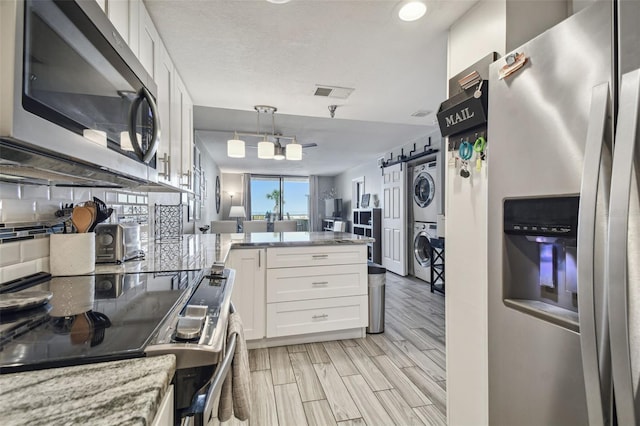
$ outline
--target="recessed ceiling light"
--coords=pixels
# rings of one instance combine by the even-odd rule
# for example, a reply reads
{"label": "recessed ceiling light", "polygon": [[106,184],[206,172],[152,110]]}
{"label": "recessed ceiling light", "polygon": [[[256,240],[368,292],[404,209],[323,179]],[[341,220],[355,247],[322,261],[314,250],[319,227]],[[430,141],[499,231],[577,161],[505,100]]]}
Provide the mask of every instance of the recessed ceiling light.
{"label": "recessed ceiling light", "polygon": [[421,18],[425,14],[427,10],[427,5],[420,1],[410,1],[402,6],[398,14],[399,18],[404,21],[414,21]]}
{"label": "recessed ceiling light", "polygon": [[276,4],[282,4],[287,3],[291,0],[267,0],[268,2]]}

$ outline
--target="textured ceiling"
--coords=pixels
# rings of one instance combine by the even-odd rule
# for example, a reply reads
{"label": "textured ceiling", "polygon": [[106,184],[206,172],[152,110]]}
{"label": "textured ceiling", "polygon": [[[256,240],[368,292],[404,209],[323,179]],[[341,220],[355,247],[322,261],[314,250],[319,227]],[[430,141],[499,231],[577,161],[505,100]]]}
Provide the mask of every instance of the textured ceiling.
{"label": "textured ceiling", "polygon": [[[434,131],[435,112],[445,97],[447,80],[447,29],[477,1],[475,0],[430,1],[427,16],[415,22],[402,22],[396,17],[400,1],[326,0],[295,0],[279,6],[263,0],[145,0],[148,10],[196,105],[204,107],[194,118],[195,129],[223,130],[241,130],[232,124],[231,113],[222,114],[227,120],[214,119],[219,108],[251,112],[255,123],[254,105],[263,104],[277,106],[276,126],[280,115],[291,116],[291,131],[276,129],[279,133],[300,135],[301,140],[313,139],[321,145],[313,150],[318,162],[326,165],[324,174],[342,171],[359,163],[357,156],[341,162],[341,171],[331,160],[336,154],[329,145],[317,141],[339,138],[338,131],[361,151],[377,154]],[[223,170],[254,171],[249,164],[225,158],[223,147],[207,147]],[[316,84],[355,88],[347,100],[313,96]],[[225,145],[226,136],[201,133],[201,140],[209,144]],[[324,120],[305,120],[305,116],[329,118],[328,107],[331,103],[338,105],[334,121]],[[298,167],[318,171],[316,166],[311,166],[311,150],[306,150],[307,156]],[[309,121],[319,127],[307,135],[303,127]],[[426,117],[411,117],[418,110],[431,111]],[[385,141],[372,143],[372,136],[385,137]],[[212,128],[211,122],[218,122],[218,128]],[[255,131],[255,126],[245,130]]]}

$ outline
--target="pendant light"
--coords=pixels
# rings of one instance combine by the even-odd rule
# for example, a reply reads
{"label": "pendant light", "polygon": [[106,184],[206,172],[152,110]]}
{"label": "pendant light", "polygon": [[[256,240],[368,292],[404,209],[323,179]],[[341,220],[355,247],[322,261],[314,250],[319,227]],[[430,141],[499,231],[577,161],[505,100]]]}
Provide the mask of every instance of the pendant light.
{"label": "pendant light", "polygon": [[284,160],[285,158],[285,151],[283,147],[281,146],[279,142],[278,142],[275,147],[274,150],[274,160],[279,160],[277,161]]}
{"label": "pendant light", "polygon": [[258,158],[263,159],[274,159],[274,144],[266,139],[266,134],[265,137],[262,141],[258,143]]}
{"label": "pendant light", "polygon": [[[258,143],[258,158],[263,159],[274,159],[275,149],[274,151],[275,146],[274,146],[273,142],[268,141],[266,132],[262,141]],[[271,106],[263,105],[255,105],[254,108],[257,112],[257,130],[260,134],[260,113],[270,113],[272,116],[272,129],[274,134],[275,125],[275,121],[274,114],[277,108]]]}
{"label": "pendant light", "polygon": [[286,152],[286,158],[287,160],[291,160],[298,161],[302,159],[302,145],[298,144],[295,138],[294,138],[291,143],[287,144],[285,152]]}
{"label": "pendant light", "polygon": [[245,158],[245,142],[238,138],[237,132],[234,133],[234,139],[227,140],[227,153],[228,157],[235,158]]}

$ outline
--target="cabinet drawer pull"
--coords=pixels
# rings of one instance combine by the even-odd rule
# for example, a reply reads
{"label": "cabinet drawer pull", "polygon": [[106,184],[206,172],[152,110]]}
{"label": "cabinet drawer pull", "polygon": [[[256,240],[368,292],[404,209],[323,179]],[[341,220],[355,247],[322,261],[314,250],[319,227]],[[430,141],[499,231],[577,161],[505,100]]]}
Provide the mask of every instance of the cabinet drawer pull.
{"label": "cabinet drawer pull", "polygon": [[320,282],[312,282],[312,285],[315,286],[324,286],[328,285],[328,282],[327,281],[324,281]]}
{"label": "cabinet drawer pull", "polygon": [[321,315],[314,315],[313,314],[312,319],[326,319],[328,318],[328,314],[323,314]]}
{"label": "cabinet drawer pull", "polygon": [[312,255],[312,258],[315,259],[324,259],[328,258],[328,255],[326,254],[319,254],[315,255]]}

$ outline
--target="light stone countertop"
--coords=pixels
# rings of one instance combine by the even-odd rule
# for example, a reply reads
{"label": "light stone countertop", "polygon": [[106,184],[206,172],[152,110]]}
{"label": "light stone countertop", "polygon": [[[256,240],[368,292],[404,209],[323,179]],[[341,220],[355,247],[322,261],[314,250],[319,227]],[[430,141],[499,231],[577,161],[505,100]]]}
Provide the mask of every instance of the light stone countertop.
{"label": "light stone countertop", "polygon": [[149,425],[153,420],[175,372],[176,360],[172,354],[154,357],[141,358],[1,375],[0,380],[0,422],[4,425],[90,425],[94,426],[107,425]]}
{"label": "light stone countertop", "polygon": [[266,247],[287,247],[321,245],[364,244],[375,241],[371,238],[342,232],[266,232],[268,233],[206,234],[185,234],[181,239],[152,241],[142,247],[146,254],[145,258],[141,260],[131,260],[119,265],[115,264],[96,264],[95,273],[172,272],[170,271],[198,270],[211,267],[215,264],[224,264],[231,249]]}

